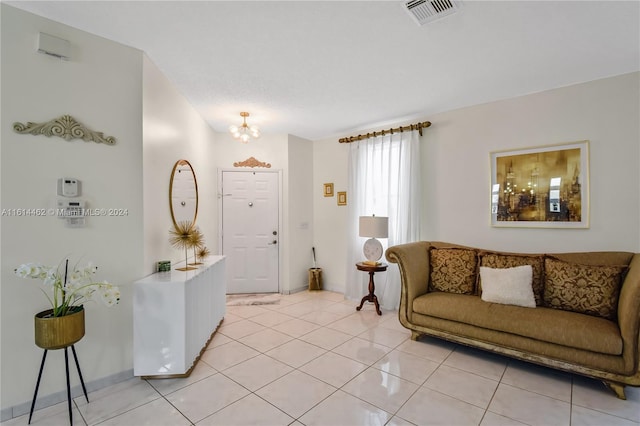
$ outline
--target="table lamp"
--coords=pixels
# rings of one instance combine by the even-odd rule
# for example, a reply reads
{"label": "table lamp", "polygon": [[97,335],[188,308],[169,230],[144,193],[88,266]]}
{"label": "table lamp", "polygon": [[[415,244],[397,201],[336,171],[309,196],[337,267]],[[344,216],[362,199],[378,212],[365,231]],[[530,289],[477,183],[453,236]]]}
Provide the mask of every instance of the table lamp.
{"label": "table lamp", "polygon": [[367,260],[363,263],[371,265],[379,265],[378,260],[382,257],[383,249],[381,242],[375,238],[388,238],[388,217],[381,217],[373,215],[371,216],[359,216],[359,237],[371,237],[364,243],[363,252]]}

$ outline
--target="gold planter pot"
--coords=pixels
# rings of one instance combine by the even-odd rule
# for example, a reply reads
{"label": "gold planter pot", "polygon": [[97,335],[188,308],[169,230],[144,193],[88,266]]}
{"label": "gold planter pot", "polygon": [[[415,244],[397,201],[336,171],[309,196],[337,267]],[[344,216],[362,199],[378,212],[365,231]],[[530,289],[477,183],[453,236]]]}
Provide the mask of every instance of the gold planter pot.
{"label": "gold planter pot", "polygon": [[81,340],[85,333],[85,319],[83,307],[79,307],[77,311],[67,315],[58,317],[51,317],[53,310],[51,309],[41,312],[35,315],[35,344],[39,347],[45,349],[60,349],[72,345]]}

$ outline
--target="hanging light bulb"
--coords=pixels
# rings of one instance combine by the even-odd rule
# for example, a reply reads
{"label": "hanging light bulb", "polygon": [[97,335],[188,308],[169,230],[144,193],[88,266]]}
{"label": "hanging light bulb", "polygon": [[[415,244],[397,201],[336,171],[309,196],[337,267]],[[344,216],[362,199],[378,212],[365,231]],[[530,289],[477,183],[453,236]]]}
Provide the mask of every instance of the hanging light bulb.
{"label": "hanging light bulb", "polygon": [[240,114],[243,118],[243,122],[240,126],[232,125],[229,127],[229,131],[235,139],[239,139],[243,143],[248,143],[250,137],[256,138],[260,138],[260,131],[258,127],[254,125],[250,126],[247,124],[246,119],[250,114],[247,112],[241,112]]}

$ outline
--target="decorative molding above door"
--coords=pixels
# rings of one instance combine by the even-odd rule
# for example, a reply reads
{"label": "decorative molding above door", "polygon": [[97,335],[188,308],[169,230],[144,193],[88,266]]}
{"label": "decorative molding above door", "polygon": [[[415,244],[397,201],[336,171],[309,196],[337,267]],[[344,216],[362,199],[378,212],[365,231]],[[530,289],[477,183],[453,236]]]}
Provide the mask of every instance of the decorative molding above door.
{"label": "decorative molding above door", "polygon": [[252,167],[250,168],[258,167],[271,168],[271,164],[269,163],[262,162],[253,157],[249,157],[249,158],[241,162],[234,162],[233,165],[235,167]]}

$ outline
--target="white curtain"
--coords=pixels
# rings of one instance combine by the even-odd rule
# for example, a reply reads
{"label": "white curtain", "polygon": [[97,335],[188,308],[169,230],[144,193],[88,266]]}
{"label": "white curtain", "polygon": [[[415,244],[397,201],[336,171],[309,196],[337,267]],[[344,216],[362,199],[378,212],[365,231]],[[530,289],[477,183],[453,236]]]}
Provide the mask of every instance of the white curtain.
{"label": "white curtain", "polygon": [[[347,279],[345,296],[349,299],[359,300],[368,293],[368,274],[356,269],[355,264],[364,260],[362,249],[366,238],[359,237],[358,228],[358,216],[387,216],[389,220],[389,239],[380,239],[385,250],[390,246],[419,240],[421,180],[420,171],[419,131],[414,131],[389,134],[351,143],[349,152],[348,209],[348,224]],[[382,308],[391,310],[399,308],[400,292],[400,279],[397,265],[390,263],[387,271],[375,274],[375,293]]]}

